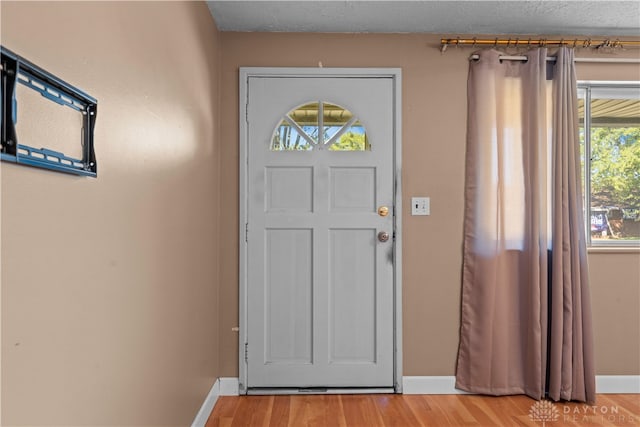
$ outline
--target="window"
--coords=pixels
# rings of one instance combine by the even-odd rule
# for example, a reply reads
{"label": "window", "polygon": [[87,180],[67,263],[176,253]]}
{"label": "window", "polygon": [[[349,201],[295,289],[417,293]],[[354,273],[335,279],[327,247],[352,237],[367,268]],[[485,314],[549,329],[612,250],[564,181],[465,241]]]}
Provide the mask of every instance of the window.
{"label": "window", "polygon": [[321,150],[325,148],[331,151],[362,151],[371,150],[364,126],[350,111],[340,106],[325,102],[311,102],[296,108],[285,115],[275,130],[271,142],[271,151],[306,151],[316,149]]}
{"label": "window", "polygon": [[591,246],[640,246],[640,82],[626,83],[602,82],[579,82],[578,87],[581,157],[583,169],[583,192],[585,196],[585,206],[589,211],[586,218],[588,242]]}

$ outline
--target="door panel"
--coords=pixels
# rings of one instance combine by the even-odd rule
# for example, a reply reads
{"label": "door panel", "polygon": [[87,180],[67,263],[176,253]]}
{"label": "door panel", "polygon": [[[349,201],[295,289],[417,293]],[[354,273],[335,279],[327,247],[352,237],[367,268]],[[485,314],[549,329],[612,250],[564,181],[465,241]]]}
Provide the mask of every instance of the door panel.
{"label": "door panel", "polygon": [[373,167],[361,167],[357,168],[351,167],[330,167],[330,180],[331,184],[330,197],[330,212],[376,212],[376,169]]}
{"label": "door panel", "polygon": [[266,261],[266,298],[265,363],[311,363],[312,328],[312,230],[277,230],[266,230],[266,244],[267,248]]}
{"label": "door panel", "polygon": [[[383,243],[376,237],[381,230],[393,234],[394,133],[393,82],[391,78],[364,78],[312,77],[296,78],[250,77],[248,83],[247,128],[248,132],[247,203],[248,216],[247,235],[247,387],[392,387],[394,376],[394,346],[393,239]],[[379,205],[387,206],[391,214],[381,217],[377,212]]]}
{"label": "door panel", "polygon": [[266,210],[268,213],[289,212],[313,212],[313,167],[266,167],[266,186],[265,190],[266,198]]}
{"label": "door panel", "polygon": [[330,354],[329,363],[375,363],[376,337],[376,259],[375,255],[376,245],[376,229],[331,229],[330,234],[330,273],[329,290]]}

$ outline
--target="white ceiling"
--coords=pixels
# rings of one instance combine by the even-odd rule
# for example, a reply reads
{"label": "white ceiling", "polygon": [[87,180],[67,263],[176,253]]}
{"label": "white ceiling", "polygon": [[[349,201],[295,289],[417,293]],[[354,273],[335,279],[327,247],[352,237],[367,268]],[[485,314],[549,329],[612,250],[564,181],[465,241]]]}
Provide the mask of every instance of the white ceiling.
{"label": "white ceiling", "polygon": [[612,36],[640,36],[640,0],[628,1],[559,1],[553,0],[537,1],[457,1],[419,0],[408,1],[348,0],[299,1],[241,0],[214,0],[206,1],[220,31],[325,32],[417,33],[456,34],[506,34]]}

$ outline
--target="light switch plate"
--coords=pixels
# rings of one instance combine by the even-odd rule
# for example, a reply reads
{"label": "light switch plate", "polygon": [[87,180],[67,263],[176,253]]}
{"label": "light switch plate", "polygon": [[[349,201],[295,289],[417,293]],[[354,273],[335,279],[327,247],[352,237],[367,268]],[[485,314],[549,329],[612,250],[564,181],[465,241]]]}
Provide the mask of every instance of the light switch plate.
{"label": "light switch plate", "polygon": [[430,215],[430,197],[411,197],[411,215]]}

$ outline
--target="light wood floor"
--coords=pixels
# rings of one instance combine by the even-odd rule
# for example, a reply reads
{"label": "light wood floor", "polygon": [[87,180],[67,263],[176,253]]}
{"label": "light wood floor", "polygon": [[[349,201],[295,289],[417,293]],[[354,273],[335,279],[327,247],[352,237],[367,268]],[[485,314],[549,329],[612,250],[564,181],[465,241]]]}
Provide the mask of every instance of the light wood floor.
{"label": "light wood floor", "polygon": [[469,395],[317,395],[220,397],[205,427],[245,427],[256,426],[319,427],[434,426],[438,427],[453,426],[543,426],[542,419],[545,415],[549,417],[543,427],[578,426],[596,427],[601,426],[640,426],[640,395],[620,395],[602,394],[597,396],[596,406],[588,407],[584,404],[555,402],[552,408],[535,407],[537,402],[525,396],[492,397]]}

